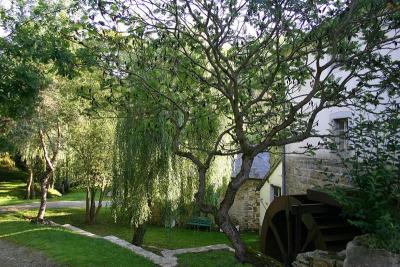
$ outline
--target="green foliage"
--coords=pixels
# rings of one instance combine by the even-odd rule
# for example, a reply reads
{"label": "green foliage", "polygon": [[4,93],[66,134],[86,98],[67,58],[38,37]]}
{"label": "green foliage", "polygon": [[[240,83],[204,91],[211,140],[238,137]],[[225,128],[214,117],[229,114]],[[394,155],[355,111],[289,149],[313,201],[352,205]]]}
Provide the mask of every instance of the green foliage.
{"label": "green foliage", "polygon": [[0,117],[22,118],[30,116],[37,100],[39,92],[49,85],[47,77],[49,72],[66,77],[71,77],[75,75],[79,56],[75,55],[76,48],[66,36],[69,32],[74,30],[71,22],[64,12],[71,7],[54,2],[50,3],[43,1],[24,1],[14,1],[10,8],[0,5],[0,24],[4,35],[0,40],[0,83]]}
{"label": "green foliage", "polygon": [[145,222],[149,219],[151,207],[155,201],[155,196],[160,192],[156,189],[159,182],[164,188],[168,188],[168,180],[171,174],[171,161],[173,154],[171,147],[171,140],[168,133],[170,125],[166,120],[164,114],[161,113],[155,116],[150,116],[145,118],[135,117],[133,113],[128,113],[129,117],[121,119],[117,127],[116,150],[113,183],[113,207],[117,220],[128,222],[136,226]]}
{"label": "green foliage", "polygon": [[58,190],[53,188],[49,188],[48,193],[48,197],[51,198],[57,198],[62,197],[62,195]]}
{"label": "green foliage", "polygon": [[343,205],[345,214],[350,216],[350,223],[360,228],[363,232],[371,234],[371,244],[376,247],[386,248],[396,252],[400,252],[400,207],[400,181],[399,177],[400,169],[400,120],[399,113],[395,110],[388,110],[385,114],[372,120],[367,120],[361,116],[355,120],[354,126],[350,128],[348,134],[350,150],[345,154],[338,152],[348,170],[348,176],[350,180],[355,187],[355,190],[336,188],[331,194]]}
{"label": "green foliage", "polygon": [[0,168],[10,169],[11,170],[16,168],[15,163],[14,161],[8,153],[4,153],[6,154],[0,154]]}
{"label": "green foliage", "polygon": [[69,145],[73,150],[74,154],[73,157],[74,161],[73,166],[78,173],[78,178],[83,185],[90,187],[104,187],[110,184],[112,168],[112,163],[113,133],[113,125],[109,121],[103,120],[93,120],[83,119],[74,126],[70,128],[70,136]]}

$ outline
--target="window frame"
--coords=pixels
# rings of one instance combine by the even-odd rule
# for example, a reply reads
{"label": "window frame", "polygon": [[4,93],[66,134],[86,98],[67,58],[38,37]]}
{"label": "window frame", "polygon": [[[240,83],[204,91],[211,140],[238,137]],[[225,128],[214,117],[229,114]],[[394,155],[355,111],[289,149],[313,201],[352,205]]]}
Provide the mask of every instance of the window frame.
{"label": "window frame", "polygon": [[348,149],[348,137],[349,125],[350,121],[348,117],[344,117],[340,118],[334,118],[333,121],[333,131],[335,138],[334,140],[337,148],[340,151],[347,151]]}
{"label": "window frame", "polygon": [[[271,200],[270,202],[274,201],[275,198],[282,196],[282,188],[279,186],[271,184],[270,187],[271,192],[270,195],[270,200]],[[279,195],[275,195],[275,190],[277,190],[278,194]]]}

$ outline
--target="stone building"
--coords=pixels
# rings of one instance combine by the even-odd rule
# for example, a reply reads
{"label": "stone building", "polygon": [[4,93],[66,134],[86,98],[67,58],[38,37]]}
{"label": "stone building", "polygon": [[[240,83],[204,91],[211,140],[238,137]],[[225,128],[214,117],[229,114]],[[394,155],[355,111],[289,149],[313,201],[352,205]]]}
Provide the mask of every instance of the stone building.
{"label": "stone building", "polygon": [[[333,183],[344,185],[350,183],[346,178],[346,171],[339,157],[334,152],[319,145],[322,141],[320,138],[309,138],[302,142],[291,144],[285,146],[284,180],[286,190],[285,194],[300,194],[305,193],[307,189],[314,188],[323,187]],[[357,110],[347,108],[332,108],[321,111],[316,118],[316,124],[313,129],[320,134],[333,134],[337,135],[345,133],[352,124],[353,118],[358,114]],[[341,153],[348,153],[347,140],[343,137],[336,140],[335,141]],[[309,146],[318,148],[313,155],[304,154],[305,148]]]}
{"label": "stone building", "polygon": [[254,230],[254,231],[259,229],[260,207],[259,202],[260,196],[260,192],[256,190],[260,183],[260,179],[253,179],[248,180],[241,186],[236,195],[234,203],[230,209],[229,213],[233,222],[238,225],[240,230]]}
{"label": "stone building", "polygon": [[337,184],[346,185],[350,182],[346,178],[346,171],[340,160],[333,157],[331,158],[323,158],[291,156],[287,156],[285,161],[286,168],[285,172],[286,174],[286,194],[290,195],[306,193],[307,189],[316,188],[322,188],[334,183]]}
{"label": "stone building", "polygon": [[[259,230],[260,210],[260,192],[258,188],[261,182],[265,179],[269,172],[270,168],[270,158],[269,153],[261,153],[256,156],[253,162],[248,180],[241,186],[236,195],[234,203],[229,212],[231,218],[236,225],[238,225],[240,230]],[[240,170],[241,164],[241,157],[239,156],[233,161],[232,177],[236,176]]]}

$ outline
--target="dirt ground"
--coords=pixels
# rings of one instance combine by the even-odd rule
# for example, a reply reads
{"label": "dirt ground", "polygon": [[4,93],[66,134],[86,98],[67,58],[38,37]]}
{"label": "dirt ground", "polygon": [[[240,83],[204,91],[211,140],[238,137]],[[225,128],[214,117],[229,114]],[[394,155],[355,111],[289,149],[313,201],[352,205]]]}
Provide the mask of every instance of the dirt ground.
{"label": "dirt ground", "polygon": [[58,267],[61,266],[56,264],[48,259],[40,252],[27,248],[21,247],[7,241],[0,239],[0,266],[5,267]]}

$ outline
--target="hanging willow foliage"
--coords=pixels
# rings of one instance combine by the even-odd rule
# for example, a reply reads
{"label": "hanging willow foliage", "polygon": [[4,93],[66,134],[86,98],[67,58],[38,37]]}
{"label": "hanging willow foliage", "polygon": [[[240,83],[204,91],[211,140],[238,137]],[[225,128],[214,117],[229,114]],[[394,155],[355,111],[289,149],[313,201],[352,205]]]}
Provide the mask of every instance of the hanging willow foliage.
{"label": "hanging willow foliage", "polygon": [[171,166],[173,154],[171,143],[170,130],[171,126],[166,119],[163,112],[153,116],[141,117],[130,116],[120,120],[117,126],[116,137],[116,146],[114,160],[113,199],[113,212],[116,220],[128,222],[133,225],[137,226],[148,220],[152,203],[157,192],[157,185],[162,185],[167,183],[172,171]]}

